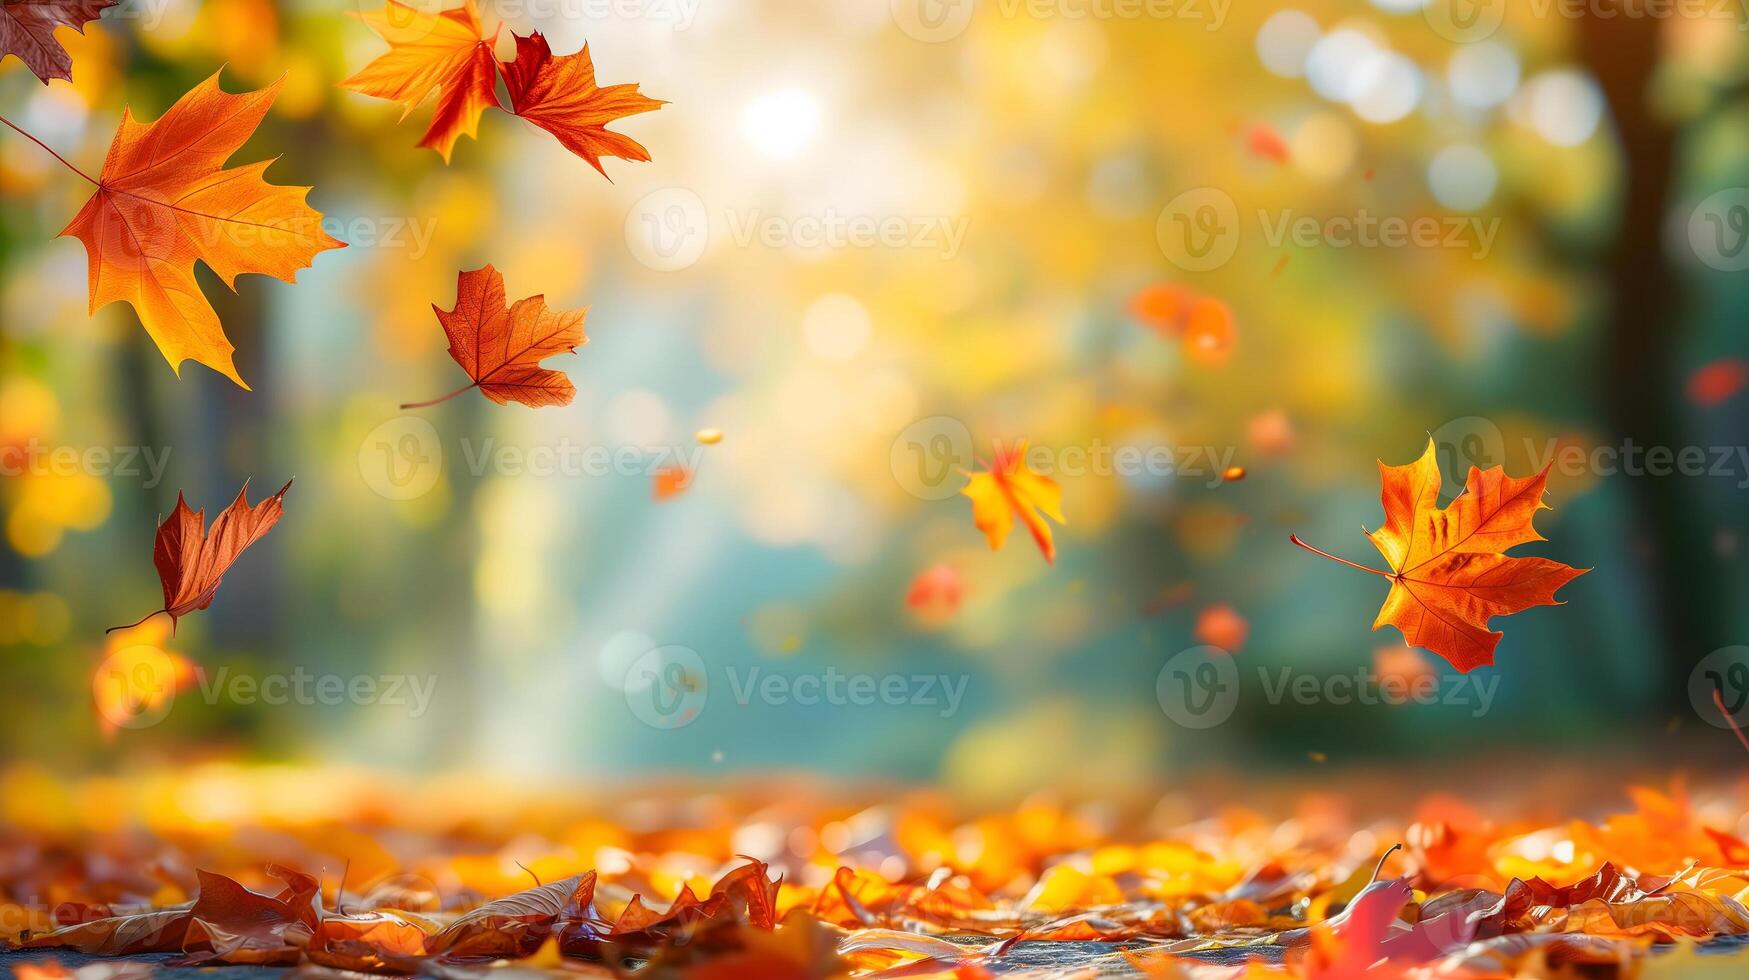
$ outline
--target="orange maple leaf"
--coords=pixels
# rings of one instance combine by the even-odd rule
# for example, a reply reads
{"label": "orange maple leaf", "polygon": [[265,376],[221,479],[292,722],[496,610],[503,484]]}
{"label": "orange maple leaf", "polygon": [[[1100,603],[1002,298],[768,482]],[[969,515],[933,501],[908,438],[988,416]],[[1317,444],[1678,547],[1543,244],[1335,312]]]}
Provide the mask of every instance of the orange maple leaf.
{"label": "orange maple leaf", "polygon": [[[180,492],[174,512],[159,525],[155,541],[154,562],[162,583],[165,606],[142,619],[141,623],[163,612],[171,617],[173,635],[180,616],[209,607],[224,576],[241,554],[271,529],[283,513],[283,498],[292,484],[290,480],[279,492],[253,506],[247,502],[247,480],[234,501],[216,518],[209,530],[205,525],[204,510],[191,511]],[[117,626],[106,632],[127,628]]]}
{"label": "orange maple leaf", "polygon": [[449,353],[471,378],[472,383],[437,399],[400,406],[404,409],[425,407],[448,400],[476,387],[498,405],[514,401],[532,407],[568,405],[573,399],[576,388],[564,373],[541,367],[539,361],[586,343],[583,326],[587,308],[564,311],[548,310],[543,295],[530,296],[508,307],[502,275],[489,263],[481,269],[459,273],[456,307],[450,311],[432,306],[450,340]]}
{"label": "orange maple leaf", "polygon": [[82,33],[85,24],[100,17],[102,11],[119,0],[4,0],[0,5],[0,60],[7,55],[17,56],[45,85],[53,78],[71,81],[72,57],[53,35],[58,27],[70,27]]}
{"label": "orange maple leaf", "polygon": [[960,492],[972,500],[974,524],[984,534],[992,549],[1000,549],[1017,515],[1025,525],[1048,562],[1054,563],[1055,548],[1051,530],[1039,512],[1047,515],[1060,524],[1066,523],[1061,511],[1061,489],[1055,481],[1030,469],[1025,461],[1028,441],[1022,440],[1010,450],[998,449],[988,472],[966,474],[971,482]]}
{"label": "orange maple leaf", "polygon": [[1546,558],[1505,556],[1505,551],[1519,544],[1545,540],[1531,525],[1536,512],[1549,506],[1543,501],[1548,468],[1530,477],[1510,478],[1502,467],[1469,470],[1466,489],[1442,510],[1436,505],[1442,480],[1432,439],[1419,461],[1405,466],[1380,465],[1386,525],[1367,534],[1390,565],[1390,572],[1369,568],[1315,549],[1292,534],[1292,542],[1324,557],[1392,579],[1391,589],[1373,627],[1397,626],[1409,644],[1438,654],[1463,673],[1490,663],[1503,632],[1487,630],[1488,620],[1539,605],[1560,605],[1554,596],[1561,587],[1586,572]]}
{"label": "orange maple leaf", "polygon": [[220,90],[217,72],[181,98],[157,122],[139,123],[126,111],[106,158],[95,193],[62,233],[82,239],[89,257],[90,312],[119,300],[132,304],[149,335],[178,374],[183,361],[192,359],[215,370],[247,389],[235,368],[230,344],[215,311],[201,293],[192,266],[201,260],[232,288],[239,273],[261,273],[289,282],[322,251],[345,246],[321,230],[322,215],[304,203],[309,188],[269,185],[263,177],[272,160],[225,170],[224,164],[253,134],[284,82],[283,78],[263,90],[233,96]]}
{"label": "orange maple leaf", "polygon": [[655,110],[668,103],[641,95],[635,83],[598,87],[587,43],[578,54],[554,57],[544,37],[537,31],[531,37],[515,36],[517,51],[515,60],[501,65],[511,103],[511,111],[553,134],[562,145],[607,176],[599,158],[607,155],[642,162],[651,160],[647,149],[633,139],[604,128],[616,119]]}
{"label": "orange maple leaf", "polygon": [[435,149],[447,162],[460,135],[476,137],[479,119],[486,108],[497,106],[495,60],[492,47],[498,33],[485,37],[473,0],[458,8],[431,14],[394,0],[390,0],[380,12],[354,14],[391,46],[389,51],[340,84],[345,89],[404,104],[403,119],[436,92],[436,109],[430,126],[418,146]]}
{"label": "orange maple leaf", "polygon": [[511,102],[508,110],[552,134],[568,149],[607,176],[600,159],[607,156],[648,162],[650,153],[632,138],[605,129],[615,119],[654,110],[667,103],[640,95],[636,83],[598,87],[588,46],[571,55],[554,56],[543,35],[516,36],[516,58],[509,62],[498,62],[493,49],[500,27],[486,36],[473,0],[456,8],[429,14],[395,0],[389,0],[382,11],[358,15],[391,49],[341,84],[346,89],[404,104],[403,117],[436,93],[436,110],[430,127],[419,145],[435,149],[448,161],[457,138],[476,135],[480,117],[488,107],[503,108],[494,89],[501,73]]}

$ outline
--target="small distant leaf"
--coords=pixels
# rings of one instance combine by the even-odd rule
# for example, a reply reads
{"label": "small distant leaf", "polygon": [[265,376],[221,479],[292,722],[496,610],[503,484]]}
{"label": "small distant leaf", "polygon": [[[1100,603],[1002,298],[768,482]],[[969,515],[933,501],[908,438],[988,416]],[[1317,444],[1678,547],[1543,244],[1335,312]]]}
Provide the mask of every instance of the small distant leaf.
{"label": "small distant leaf", "polygon": [[1001,549],[1016,516],[1024,523],[1047,562],[1054,563],[1055,547],[1051,529],[1040,514],[1048,516],[1060,524],[1066,523],[1061,511],[1061,489],[1055,481],[1030,469],[1025,461],[1028,442],[1023,440],[1010,450],[998,450],[989,471],[970,475],[970,481],[961,493],[972,500],[974,525],[984,533],[992,549]]}

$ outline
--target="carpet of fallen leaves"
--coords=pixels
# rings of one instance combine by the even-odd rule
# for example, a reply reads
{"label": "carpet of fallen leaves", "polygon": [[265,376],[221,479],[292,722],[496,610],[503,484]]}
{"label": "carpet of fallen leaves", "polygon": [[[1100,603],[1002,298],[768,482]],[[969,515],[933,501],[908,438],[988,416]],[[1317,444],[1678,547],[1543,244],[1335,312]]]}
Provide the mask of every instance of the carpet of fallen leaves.
{"label": "carpet of fallen leaves", "polygon": [[0,942],[0,965],[25,980],[65,976],[112,979],[167,966],[228,964],[291,967],[297,976],[548,974],[708,978],[1075,976],[1246,977],[1654,977],[1743,975],[1745,961],[1731,951],[1749,928],[1749,847],[1739,838],[1749,786],[1630,788],[1612,814],[1589,820],[1558,817],[1571,801],[1546,796],[1484,809],[1444,794],[1403,805],[1401,819],[1358,819],[1340,793],[1306,794],[1276,814],[1238,806],[1199,811],[1193,792],[1113,802],[1036,797],[1002,810],[970,811],[931,791],[848,792],[805,783],[585,791],[492,788],[471,777],[412,780],[357,772],[211,766],[72,781],[35,769],[0,773]]}

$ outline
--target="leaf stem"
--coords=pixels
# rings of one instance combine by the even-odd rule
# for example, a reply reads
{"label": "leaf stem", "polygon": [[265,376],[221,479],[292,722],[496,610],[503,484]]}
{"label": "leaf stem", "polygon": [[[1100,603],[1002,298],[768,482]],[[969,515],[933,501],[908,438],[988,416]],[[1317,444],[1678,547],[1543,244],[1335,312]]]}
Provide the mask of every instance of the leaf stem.
{"label": "leaf stem", "polygon": [[169,612],[167,609],[161,609],[151,613],[132,624],[112,627],[105,630],[105,635],[121,630],[131,629],[139,626],[158,615]]}
{"label": "leaf stem", "polygon": [[2,116],[0,116],[0,122],[29,139],[51,155],[65,167],[84,179],[96,186],[102,186],[100,182],[87,174],[39,139]]}
{"label": "leaf stem", "polygon": [[1730,712],[1725,708],[1721,691],[1716,685],[1713,694],[1713,700],[1720,713],[1730,726],[1739,742],[1749,751],[1749,739]]}
{"label": "leaf stem", "polygon": [[1369,567],[1336,556],[1316,548],[1299,539],[1297,534],[1290,534],[1290,542],[1304,549],[1344,565],[1384,577],[1391,578],[1395,577],[1392,573]]}
{"label": "leaf stem", "polygon": [[400,404],[400,410],[408,410],[429,407],[452,399],[478,386],[478,381],[437,398],[420,402]]}

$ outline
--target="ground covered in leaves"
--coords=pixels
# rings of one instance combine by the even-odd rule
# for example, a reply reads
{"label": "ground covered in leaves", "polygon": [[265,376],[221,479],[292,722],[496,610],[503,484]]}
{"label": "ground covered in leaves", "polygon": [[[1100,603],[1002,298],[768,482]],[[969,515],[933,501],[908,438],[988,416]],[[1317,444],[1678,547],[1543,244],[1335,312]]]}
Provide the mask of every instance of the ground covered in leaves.
{"label": "ground covered in leaves", "polygon": [[1400,816],[1362,816],[1358,793],[1307,793],[1276,807],[1208,807],[1201,792],[1091,802],[1042,797],[983,812],[924,791],[848,792],[808,784],[656,789],[609,794],[483,787],[474,779],[398,781],[361,773],[203,767],[172,774],[69,782],[32,770],[0,775],[0,967],[25,980],[67,976],[96,980],[200,968],[304,976],[566,974],[695,978],[1078,976],[1243,977],[1734,977],[1749,974],[1749,956],[1736,953],[1749,929],[1749,846],[1742,841],[1749,786],[1638,787],[1617,791],[1614,812],[1563,814],[1559,795],[1480,805],[1442,794],[1399,805]]}

